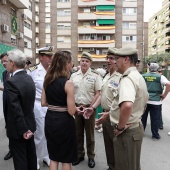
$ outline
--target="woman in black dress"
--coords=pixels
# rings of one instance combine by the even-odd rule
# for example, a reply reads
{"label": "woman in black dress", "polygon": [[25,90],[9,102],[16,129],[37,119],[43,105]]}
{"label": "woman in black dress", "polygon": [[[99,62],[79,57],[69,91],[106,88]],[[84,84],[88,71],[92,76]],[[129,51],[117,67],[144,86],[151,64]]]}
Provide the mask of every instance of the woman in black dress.
{"label": "woman in black dress", "polygon": [[60,161],[62,164],[62,170],[71,170],[71,163],[77,161],[77,152],[76,133],[75,122],[73,116],[76,110],[75,104],[74,93],[74,86],[72,82],[68,79],[70,75],[70,71],[72,68],[72,62],[71,53],[67,51],[57,51],[53,57],[51,65],[46,74],[44,84],[44,88],[41,101],[43,106],[48,106],[47,113],[45,119],[45,133],[47,141],[47,146],[49,154],[50,162],[50,170],[58,170],[58,165]]}

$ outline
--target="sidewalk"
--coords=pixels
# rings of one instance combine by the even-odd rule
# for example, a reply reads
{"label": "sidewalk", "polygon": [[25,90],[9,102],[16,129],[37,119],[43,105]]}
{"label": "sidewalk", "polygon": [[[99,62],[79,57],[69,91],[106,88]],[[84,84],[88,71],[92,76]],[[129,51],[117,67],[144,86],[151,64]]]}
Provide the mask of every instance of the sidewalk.
{"label": "sidewalk", "polygon": [[[161,137],[162,138],[158,141],[152,141],[151,138],[150,120],[148,120],[148,124],[145,132],[145,136],[143,140],[141,159],[141,170],[170,170],[170,142],[170,138],[167,134],[170,130],[170,104],[169,106],[170,100],[170,93],[163,103],[163,115],[164,129],[159,132]],[[0,121],[0,170],[14,170],[13,165],[12,159],[5,161],[3,159],[6,154],[7,154],[8,150],[8,141],[5,132],[4,124],[4,120],[1,116]],[[106,170],[107,168],[105,152],[103,141],[103,137],[102,133],[99,133],[95,131],[95,141],[96,139],[95,145],[96,143],[95,149],[96,155],[95,159],[96,163],[95,169],[94,167],[93,170]],[[86,160],[82,162],[77,166],[73,167],[72,170],[88,170],[90,169],[87,164],[87,157],[86,155],[85,159]],[[48,167],[44,166],[44,168],[42,162],[41,165],[41,170],[48,170]],[[2,104],[0,100],[0,109],[2,109]],[[1,112],[0,115],[3,115]]]}

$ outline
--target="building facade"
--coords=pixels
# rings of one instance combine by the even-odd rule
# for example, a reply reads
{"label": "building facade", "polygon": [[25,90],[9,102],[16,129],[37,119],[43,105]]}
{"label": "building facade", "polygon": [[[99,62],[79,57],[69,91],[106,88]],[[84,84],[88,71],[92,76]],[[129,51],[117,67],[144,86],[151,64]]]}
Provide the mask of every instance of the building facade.
{"label": "building facade", "polygon": [[[32,0],[0,0],[0,54],[5,53],[8,51],[16,48],[19,49],[25,53],[27,57],[32,61],[35,55],[34,30],[34,21],[32,21],[33,16],[32,11],[32,4],[33,4]],[[1,74],[4,68],[0,63],[0,72]]]}
{"label": "building facade", "polygon": [[11,49],[16,48],[17,48],[21,50],[25,53],[28,58],[33,58],[35,55],[35,47],[34,36],[35,38],[34,32],[35,22],[36,21],[32,20],[34,15],[32,12],[32,4],[33,4],[32,0],[1,0],[0,3],[0,31],[0,54],[6,52]]}
{"label": "building facade", "polygon": [[129,46],[137,48],[139,53],[139,57],[142,58],[144,53],[144,49],[142,44],[144,44],[144,33],[143,29],[144,25],[143,20],[143,14],[144,0],[76,0],[35,0],[36,7],[39,11],[39,21],[36,25],[36,29],[39,30],[36,34],[36,42],[37,48],[50,45],[54,46],[56,50],[71,50],[73,55],[73,61],[75,65],[77,65],[81,55],[82,51],[87,51],[91,53],[93,58],[93,68],[101,67],[106,65],[105,57],[107,52],[108,47],[112,47],[119,48]]}
{"label": "building facade", "polygon": [[170,1],[168,0],[164,0],[162,4],[162,8],[154,15],[149,19],[148,28],[148,55],[152,55],[161,53],[165,53],[170,52]]}

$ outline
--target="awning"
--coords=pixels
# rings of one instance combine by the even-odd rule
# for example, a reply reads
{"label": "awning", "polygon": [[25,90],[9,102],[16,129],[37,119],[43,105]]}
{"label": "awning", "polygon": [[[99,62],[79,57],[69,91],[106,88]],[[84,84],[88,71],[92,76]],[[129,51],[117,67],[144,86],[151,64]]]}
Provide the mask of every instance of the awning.
{"label": "awning", "polygon": [[113,19],[98,19],[97,21],[100,26],[101,24],[104,25],[114,25],[115,24],[115,20]]}
{"label": "awning", "polygon": [[97,10],[100,11],[110,11],[114,10],[115,6],[113,5],[97,5]]}
{"label": "awning", "polygon": [[8,51],[12,50],[13,49],[17,47],[14,47],[6,45],[0,43],[0,55],[7,52]]}

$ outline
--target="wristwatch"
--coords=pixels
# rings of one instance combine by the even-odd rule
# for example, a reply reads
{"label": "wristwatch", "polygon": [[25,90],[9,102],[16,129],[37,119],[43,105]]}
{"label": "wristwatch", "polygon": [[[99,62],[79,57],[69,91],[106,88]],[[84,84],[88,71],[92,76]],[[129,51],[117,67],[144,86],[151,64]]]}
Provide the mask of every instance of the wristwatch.
{"label": "wristwatch", "polygon": [[120,131],[124,131],[125,129],[125,127],[120,129],[119,127],[118,129],[118,125],[117,123],[115,127],[116,129],[116,130]]}

